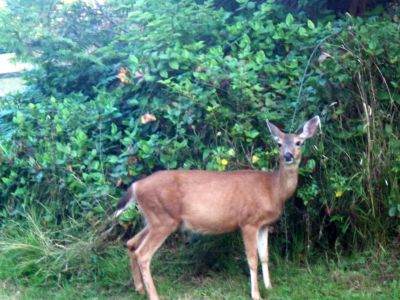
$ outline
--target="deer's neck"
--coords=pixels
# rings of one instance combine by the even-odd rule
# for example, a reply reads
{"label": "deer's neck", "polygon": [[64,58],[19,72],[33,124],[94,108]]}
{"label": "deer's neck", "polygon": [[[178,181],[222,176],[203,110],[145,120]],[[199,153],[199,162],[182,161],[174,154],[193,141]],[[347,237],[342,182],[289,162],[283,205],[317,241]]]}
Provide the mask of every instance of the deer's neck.
{"label": "deer's neck", "polygon": [[294,193],[297,187],[298,181],[298,167],[297,165],[293,166],[285,166],[281,163],[280,166],[278,173],[279,191],[279,200],[283,203],[287,201]]}

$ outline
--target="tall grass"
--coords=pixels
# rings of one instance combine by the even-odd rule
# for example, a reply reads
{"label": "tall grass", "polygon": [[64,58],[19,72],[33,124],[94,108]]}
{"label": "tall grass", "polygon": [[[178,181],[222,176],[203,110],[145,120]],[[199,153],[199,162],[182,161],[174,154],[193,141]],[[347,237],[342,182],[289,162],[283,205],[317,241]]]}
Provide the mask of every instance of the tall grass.
{"label": "tall grass", "polygon": [[57,226],[48,224],[38,214],[26,214],[26,221],[8,221],[0,232],[0,280],[12,280],[33,285],[44,285],[56,282],[61,285],[64,280],[97,281],[100,277],[104,285],[112,285],[118,282],[124,282],[126,278],[127,263],[124,250],[119,244],[106,242],[103,237],[97,234],[91,229],[71,219]]}

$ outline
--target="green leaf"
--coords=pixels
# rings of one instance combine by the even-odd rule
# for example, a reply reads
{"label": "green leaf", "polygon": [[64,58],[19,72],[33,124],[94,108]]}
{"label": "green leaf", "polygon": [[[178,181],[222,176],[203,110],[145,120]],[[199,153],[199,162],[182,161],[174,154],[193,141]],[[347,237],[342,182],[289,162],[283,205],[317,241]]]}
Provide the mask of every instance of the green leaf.
{"label": "green leaf", "polygon": [[170,60],[169,65],[172,69],[177,70],[179,69],[179,63],[176,61],[171,61]]}
{"label": "green leaf", "polygon": [[390,124],[386,124],[385,127],[385,132],[390,135],[393,134],[393,128]]}
{"label": "green leaf", "polygon": [[266,57],[264,51],[261,50],[257,52],[255,56],[255,59],[258,64],[261,64],[265,63],[266,59]]}
{"label": "green leaf", "polygon": [[76,132],[75,140],[78,145],[81,145],[85,143],[86,142],[88,138],[85,132],[84,132],[80,129],[79,128]]}
{"label": "green leaf", "polygon": [[204,151],[202,155],[202,159],[205,160],[209,157],[210,153],[210,151],[211,150],[208,149],[204,150]]}
{"label": "green leaf", "polygon": [[160,70],[160,76],[164,78],[168,78],[168,72],[166,70],[162,70],[161,72]]}
{"label": "green leaf", "polygon": [[118,131],[118,127],[113,123],[111,125],[111,133],[112,135],[116,135]]}
{"label": "green leaf", "polygon": [[308,28],[313,30],[314,28],[315,30],[315,25],[314,24],[311,20],[307,20],[307,24]]}
{"label": "green leaf", "polygon": [[304,27],[300,27],[299,30],[299,35],[303,37],[307,37],[308,35],[307,31]]}
{"label": "green leaf", "polygon": [[134,208],[130,208],[124,211],[124,212],[119,218],[120,221],[125,222],[133,221],[137,216],[138,214],[136,209]]}
{"label": "green leaf", "polygon": [[294,21],[293,15],[290,13],[286,16],[286,21],[285,19],[286,25],[290,26]]}
{"label": "green leaf", "polygon": [[95,160],[95,162],[94,160],[90,166],[91,170],[93,170],[98,171],[100,166],[100,165],[99,161]]}
{"label": "green leaf", "polygon": [[93,210],[97,213],[101,213],[105,212],[104,208],[100,205],[97,205]]}
{"label": "green leaf", "polygon": [[370,39],[368,42],[368,48],[371,50],[375,50],[378,46],[378,41],[375,39]]}
{"label": "green leaf", "polygon": [[254,9],[256,5],[254,2],[250,1],[247,3],[247,8],[250,9]]}
{"label": "green leaf", "polygon": [[108,162],[112,164],[113,164],[117,163],[118,159],[118,157],[114,155],[110,155],[109,157],[108,155]]}
{"label": "green leaf", "polygon": [[146,81],[150,81],[148,82],[153,81],[155,80],[154,76],[147,74],[146,73],[143,77],[143,79]]}
{"label": "green leaf", "polygon": [[171,161],[168,163],[168,168],[171,169],[175,169],[177,166],[177,161],[175,160]]}
{"label": "green leaf", "polygon": [[25,119],[25,117],[23,113],[19,111],[17,111],[16,115],[13,119],[13,121],[14,123],[19,125],[23,123]]}
{"label": "green leaf", "polygon": [[245,131],[246,138],[247,137],[253,139],[257,137],[259,135],[259,131],[255,130],[251,130],[249,131]]}
{"label": "green leaf", "polygon": [[129,57],[129,61],[132,65],[136,66],[139,62],[138,58],[134,55],[132,53]]}
{"label": "green leaf", "polygon": [[392,206],[389,210],[389,212],[388,213],[390,217],[395,217],[397,214],[397,208],[394,206]]}

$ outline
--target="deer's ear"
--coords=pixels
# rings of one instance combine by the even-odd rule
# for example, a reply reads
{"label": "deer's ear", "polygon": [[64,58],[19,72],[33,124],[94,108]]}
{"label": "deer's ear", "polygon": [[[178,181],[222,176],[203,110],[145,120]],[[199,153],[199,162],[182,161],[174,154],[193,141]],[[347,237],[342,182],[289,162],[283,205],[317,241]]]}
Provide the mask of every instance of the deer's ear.
{"label": "deer's ear", "polygon": [[267,121],[267,126],[271,134],[275,141],[282,138],[284,134],[280,131],[278,127],[277,127],[273,124]]}
{"label": "deer's ear", "polygon": [[305,123],[299,135],[301,138],[306,139],[311,137],[316,133],[317,129],[317,128],[321,126],[319,116],[316,116],[314,117]]}

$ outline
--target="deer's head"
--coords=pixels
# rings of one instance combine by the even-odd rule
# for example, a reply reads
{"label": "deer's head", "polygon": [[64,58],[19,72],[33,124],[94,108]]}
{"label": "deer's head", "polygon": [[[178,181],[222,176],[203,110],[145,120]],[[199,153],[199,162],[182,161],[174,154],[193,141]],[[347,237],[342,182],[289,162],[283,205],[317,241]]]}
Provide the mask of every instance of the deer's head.
{"label": "deer's head", "polygon": [[267,121],[267,124],[271,134],[276,142],[278,143],[279,150],[280,152],[279,157],[281,165],[287,167],[294,166],[298,166],[301,160],[302,150],[302,145],[304,144],[305,140],[311,137],[316,133],[317,129],[320,125],[320,120],[319,116],[315,116],[304,124],[304,126],[295,134],[288,134],[284,133],[277,127],[273,124]]}

